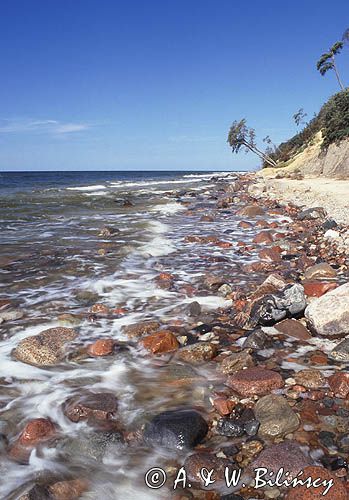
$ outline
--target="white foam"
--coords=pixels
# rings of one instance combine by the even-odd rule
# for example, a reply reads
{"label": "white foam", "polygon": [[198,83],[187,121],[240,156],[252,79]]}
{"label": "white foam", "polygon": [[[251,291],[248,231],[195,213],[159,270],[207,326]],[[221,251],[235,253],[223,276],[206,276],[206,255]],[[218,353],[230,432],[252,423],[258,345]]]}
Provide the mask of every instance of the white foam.
{"label": "white foam", "polygon": [[104,189],[107,187],[104,185],[91,185],[89,186],[72,187],[66,188],[67,190],[78,191],[94,191]]}
{"label": "white foam", "polygon": [[177,202],[170,202],[168,203],[155,205],[152,209],[152,211],[160,212],[166,215],[172,215],[178,212],[179,211],[186,210],[186,207],[181,204]]}

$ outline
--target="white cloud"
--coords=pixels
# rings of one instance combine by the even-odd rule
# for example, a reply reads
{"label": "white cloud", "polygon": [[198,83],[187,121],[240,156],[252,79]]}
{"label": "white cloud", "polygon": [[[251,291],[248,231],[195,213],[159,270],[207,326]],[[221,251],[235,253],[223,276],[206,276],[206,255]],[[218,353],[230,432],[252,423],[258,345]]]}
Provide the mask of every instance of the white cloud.
{"label": "white cloud", "polygon": [[91,126],[87,123],[62,122],[55,120],[45,120],[23,119],[0,119],[0,133],[38,133],[56,135],[61,135],[70,134],[87,130]]}

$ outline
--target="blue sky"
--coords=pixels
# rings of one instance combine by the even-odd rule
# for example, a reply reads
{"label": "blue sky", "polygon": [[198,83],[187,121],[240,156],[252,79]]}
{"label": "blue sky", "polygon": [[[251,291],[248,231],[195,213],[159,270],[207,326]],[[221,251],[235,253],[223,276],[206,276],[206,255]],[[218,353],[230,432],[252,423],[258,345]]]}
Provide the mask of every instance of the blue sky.
{"label": "blue sky", "polygon": [[[252,155],[232,155],[226,143],[227,132],[232,120],[246,117],[260,139],[269,134],[276,144],[296,132],[291,116],[302,106],[311,116],[329,96],[338,90],[333,73],[321,78],[315,67],[316,60],[349,26],[349,1],[341,0],[332,3],[322,0],[252,0],[248,2],[228,0],[33,0],[2,0],[0,6],[1,51],[0,56],[0,170],[82,170],[86,169],[125,170],[222,170],[255,168],[259,161]],[[349,84],[349,45],[337,59],[344,82]]]}

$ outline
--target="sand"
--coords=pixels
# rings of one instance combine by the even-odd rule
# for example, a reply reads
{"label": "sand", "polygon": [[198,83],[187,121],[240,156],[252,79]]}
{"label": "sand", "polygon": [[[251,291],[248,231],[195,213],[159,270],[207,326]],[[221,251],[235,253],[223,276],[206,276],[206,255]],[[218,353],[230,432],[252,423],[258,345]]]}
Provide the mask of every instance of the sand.
{"label": "sand", "polygon": [[307,178],[303,180],[281,179],[269,178],[261,175],[258,179],[262,179],[266,186],[268,196],[279,199],[285,203],[290,201],[298,206],[310,207],[321,206],[327,211],[329,217],[335,219],[337,223],[349,225],[349,180],[339,180],[319,177],[315,178]]}

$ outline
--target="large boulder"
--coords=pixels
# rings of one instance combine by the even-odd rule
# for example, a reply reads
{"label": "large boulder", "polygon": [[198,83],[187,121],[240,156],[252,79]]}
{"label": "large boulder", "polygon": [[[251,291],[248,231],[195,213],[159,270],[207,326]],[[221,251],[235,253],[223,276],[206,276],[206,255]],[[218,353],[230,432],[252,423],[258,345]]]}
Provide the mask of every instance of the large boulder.
{"label": "large boulder", "polygon": [[41,367],[56,365],[64,359],[66,352],[66,345],[77,337],[76,331],[70,328],[60,327],[48,329],[35,336],[28,337],[22,340],[14,350],[13,353],[14,358],[24,363]]}
{"label": "large boulder", "polygon": [[204,418],[197,411],[189,409],[184,409],[180,410],[170,410],[159,414],[152,419],[145,428],[144,433],[144,440],[146,444],[153,446],[153,445],[171,449],[176,448],[180,450],[193,448],[203,440],[208,431],[208,426]]}
{"label": "large boulder", "polygon": [[305,310],[305,316],[309,323],[310,328],[316,333],[321,336],[332,338],[341,337],[349,335],[349,283],[347,283],[327,293],[321,297],[312,301]]}

